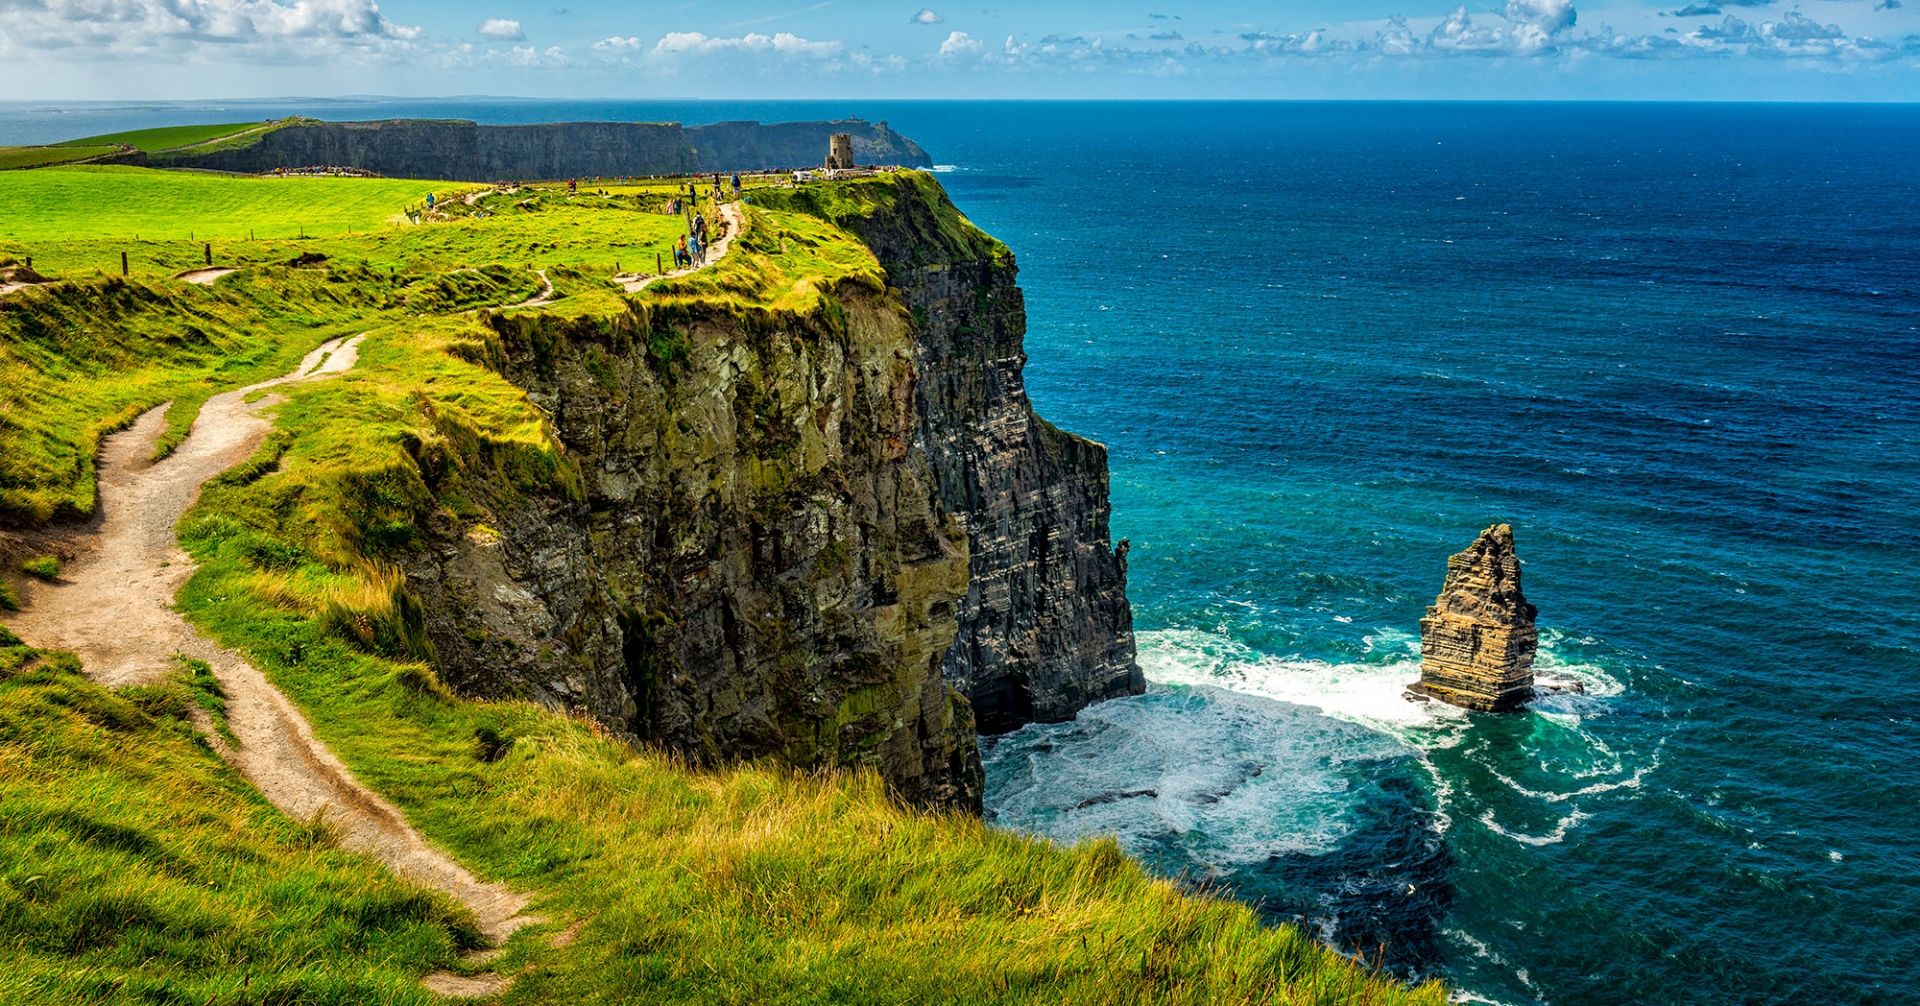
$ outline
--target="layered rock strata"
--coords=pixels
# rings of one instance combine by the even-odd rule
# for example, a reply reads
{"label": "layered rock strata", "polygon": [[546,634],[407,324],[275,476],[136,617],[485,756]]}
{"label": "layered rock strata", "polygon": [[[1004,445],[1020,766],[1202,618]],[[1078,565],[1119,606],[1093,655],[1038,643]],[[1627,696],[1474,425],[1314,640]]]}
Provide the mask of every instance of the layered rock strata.
{"label": "layered rock strata", "polygon": [[942,664],[946,679],[969,698],[983,734],[1002,733],[1028,722],[1063,722],[1091,703],[1144,692],[1126,592],[1126,542],[1111,543],[1108,462],[1104,446],[1053,426],[1035,413],[1024,386],[1026,316],[1015,260],[1002,244],[953,228],[960,216],[942,189],[928,180],[923,196],[879,212],[841,213],[835,220],[860,236],[881,260],[891,285],[915,312],[919,369],[917,446],[927,457],[943,505],[967,530],[970,558],[969,588],[958,608],[959,636]]}
{"label": "layered rock strata", "polygon": [[849,121],[780,123],[730,122],[698,127],[669,123],[589,122],[491,126],[460,120],[394,120],[359,122],[302,121],[263,132],[251,143],[214,144],[142,155],[153,166],[196,168],[255,173],[308,165],[352,167],[394,177],[477,182],[808,167],[818,165],[834,133],[851,133],[856,157],[863,162],[923,167],[932,163],[922,149],[881,122]]}
{"label": "layered rock strata", "polygon": [[1537,647],[1536,608],[1524,598],[1511,526],[1502,524],[1485,529],[1471,547],[1450,557],[1442,591],[1421,622],[1422,675],[1414,690],[1457,706],[1482,711],[1514,709],[1532,696],[1534,679],[1532,667]]}

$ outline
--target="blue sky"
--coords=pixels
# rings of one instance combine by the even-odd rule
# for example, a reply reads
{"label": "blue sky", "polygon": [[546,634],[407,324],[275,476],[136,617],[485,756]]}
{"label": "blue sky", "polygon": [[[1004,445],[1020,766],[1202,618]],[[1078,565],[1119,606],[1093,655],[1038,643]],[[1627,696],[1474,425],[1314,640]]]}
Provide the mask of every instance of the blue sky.
{"label": "blue sky", "polygon": [[529,0],[0,0],[0,65],[7,67],[7,100],[137,99],[371,94],[725,98],[1297,98],[1920,100],[1920,0],[1478,0],[1381,0],[1127,4],[1039,0],[899,4],[861,0],[708,0],[661,3]]}

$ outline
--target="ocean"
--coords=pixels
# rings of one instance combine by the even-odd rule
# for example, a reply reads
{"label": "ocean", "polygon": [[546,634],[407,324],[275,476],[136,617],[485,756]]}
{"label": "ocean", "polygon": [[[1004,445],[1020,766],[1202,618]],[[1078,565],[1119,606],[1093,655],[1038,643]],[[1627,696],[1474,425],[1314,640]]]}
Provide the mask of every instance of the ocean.
{"label": "ocean", "polygon": [[[1790,105],[367,101],[0,107],[0,143],[40,142],[164,121],[236,121],[295,111],[338,119],[433,114],[500,123],[573,119],[883,118],[928,149],[957,204],[1019,255],[1029,314],[1028,389],[1044,416],[1111,448],[1115,535],[1130,538],[1131,595],[1149,692],[985,742],[989,813],[996,825],[1064,840],[1111,832],[1155,871],[1254,905],[1408,976],[1445,979],[1463,1002],[1580,1004],[1882,1004],[1920,997],[1920,733],[1911,694],[1920,666],[1920,107]],[[1439,590],[1446,559],[1492,523],[1512,523],[1541,630],[1540,668],[1587,686],[1512,715],[1473,715],[1402,699],[1417,674],[1418,619]]]}

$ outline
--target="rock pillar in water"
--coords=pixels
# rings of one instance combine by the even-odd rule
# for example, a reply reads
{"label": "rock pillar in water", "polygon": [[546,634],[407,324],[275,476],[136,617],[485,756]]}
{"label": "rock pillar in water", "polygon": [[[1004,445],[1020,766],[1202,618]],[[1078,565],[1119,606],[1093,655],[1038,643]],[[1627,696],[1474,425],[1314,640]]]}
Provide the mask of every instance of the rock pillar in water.
{"label": "rock pillar in water", "polygon": [[1532,667],[1537,647],[1536,608],[1524,599],[1511,527],[1503,524],[1485,529],[1471,548],[1450,557],[1442,591],[1421,622],[1422,676],[1416,691],[1464,708],[1483,711],[1514,709],[1531,697],[1533,689]]}

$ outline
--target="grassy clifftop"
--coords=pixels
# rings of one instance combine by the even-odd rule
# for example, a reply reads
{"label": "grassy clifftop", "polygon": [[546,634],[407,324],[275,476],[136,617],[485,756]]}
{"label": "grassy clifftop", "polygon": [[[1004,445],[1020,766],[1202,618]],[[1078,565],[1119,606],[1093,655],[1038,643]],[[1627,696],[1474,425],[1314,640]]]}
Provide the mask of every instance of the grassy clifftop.
{"label": "grassy clifftop", "polygon": [[[530,703],[460,699],[441,686],[418,640],[390,560],[436,518],[472,520],[471,505],[428,469],[564,496],[580,477],[542,409],[503,375],[506,354],[541,354],[548,327],[503,325],[486,312],[533,296],[543,271],[557,299],[507,314],[559,314],[573,331],[607,333],[588,353],[629,353],[665,375],[680,364],[688,311],[724,312],[763,332],[771,319],[828,317],[848,289],[872,292],[884,281],[875,254],[844,227],[850,213],[907,213],[937,229],[930,239],[990,243],[916,174],[759,197],[735,254],[718,267],[628,296],[611,277],[651,263],[679,229],[662,189],[529,187],[465,201],[448,185],[424,223],[401,222],[425,183],[209,181],[273,189],[185,188],[131,225],[85,220],[88,206],[119,205],[122,178],[165,191],[176,176],[75,171],[85,198],[47,202],[33,223],[0,212],[0,252],[60,281],[0,297],[0,509],[16,528],[92,509],[91,459],[101,433],[169,398],[176,433],[207,394],[281,372],[327,336],[366,332],[358,366],[339,379],[291,388],[257,457],[211,483],[179,528],[201,567],[178,597],[182,611],[213,637],[244,652],[304,709],[319,737],[431,839],[480,874],[530,891],[547,923],[516,935],[493,968],[519,977],[500,1002],[871,1003],[1443,1003],[1440,988],[1401,989],[1289,928],[1263,928],[1248,908],[1150,878],[1109,840],[1066,848],[991,829],[975,818],[905,810],[866,772],[799,773],[770,761],[701,772]],[[473,942],[470,925],[448,903],[394,881],[369,859],[333,849],[324,832],[275,814],[196,739],[185,712],[218,701],[191,672],[171,685],[114,694],[87,682],[68,659],[0,640],[0,997],[10,1002],[430,1002],[415,980]],[[245,238],[219,208],[236,200],[265,217],[356,219],[354,232]],[[208,231],[217,263],[241,268],[206,287],[171,278],[204,262]],[[131,249],[131,277],[117,276],[119,249]]]}

